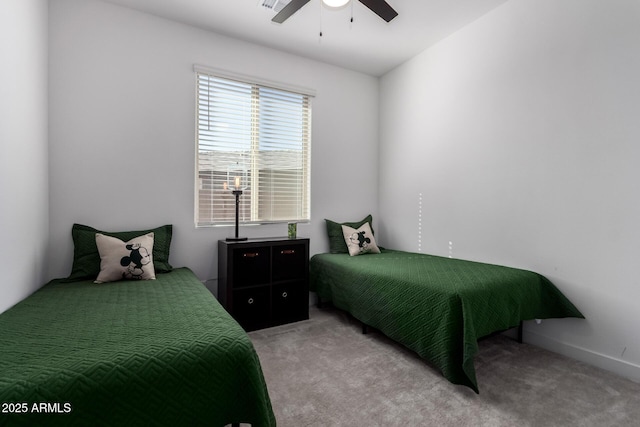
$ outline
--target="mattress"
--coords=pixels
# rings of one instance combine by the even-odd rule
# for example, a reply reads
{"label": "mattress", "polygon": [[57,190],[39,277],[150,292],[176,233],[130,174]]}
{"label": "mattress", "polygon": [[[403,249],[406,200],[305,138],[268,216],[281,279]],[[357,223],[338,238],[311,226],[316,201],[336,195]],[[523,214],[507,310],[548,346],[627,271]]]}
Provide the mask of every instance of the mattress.
{"label": "mattress", "polygon": [[437,367],[451,383],[465,385],[479,392],[473,360],[478,350],[477,340],[481,337],[519,325],[522,320],[571,317],[584,318],[579,310],[544,276],[530,271],[489,264],[393,250],[382,250],[382,254],[370,254],[352,257],[347,254],[316,254],[310,261],[310,290],[317,292],[322,301],[332,301],[335,306],[348,312],[365,324],[373,327],[416,352]]}
{"label": "mattress", "polygon": [[258,357],[247,335],[189,269],[179,268],[149,281],[126,281],[95,285],[90,281],[67,283],[53,281],[0,316],[0,424],[23,425],[90,425],[94,426],[135,425],[200,425],[217,426],[240,422],[261,426],[275,426],[274,415]]}

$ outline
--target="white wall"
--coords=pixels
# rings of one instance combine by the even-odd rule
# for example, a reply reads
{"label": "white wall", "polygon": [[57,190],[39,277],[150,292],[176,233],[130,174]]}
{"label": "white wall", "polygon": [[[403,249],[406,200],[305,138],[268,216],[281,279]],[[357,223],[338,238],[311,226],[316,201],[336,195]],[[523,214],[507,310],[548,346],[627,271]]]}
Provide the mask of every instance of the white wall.
{"label": "white wall", "polygon": [[[51,239],[50,277],[69,275],[73,251],[70,232],[73,223],[77,222],[108,230],[137,229],[172,223],[174,227],[171,261],[174,266],[189,266],[203,281],[217,276],[217,240],[233,235],[232,227],[195,229],[193,223],[194,175],[195,77],[192,65],[197,64],[315,89],[318,93],[313,103],[312,164],[312,222],[298,226],[298,235],[311,238],[312,253],[328,249],[323,218],[347,219],[361,218],[370,212],[377,214],[377,185],[375,177],[362,172],[361,164],[377,164],[377,128],[378,82],[375,78],[207,32],[121,7],[92,0],[57,0],[50,5],[50,86]],[[240,232],[247,237],[286,236],[286,224],[243,228]]]}
{"label": "white wall", "polygon": [[545,274],[581,309],[587,320],[565,319],[525,325],[525,336],[527,340],[640,380],[640,342],[637,327],[640,323],[640,281],[637,269],[640,257],[640,119],[640,3],[634,0],[512,0],[381,78],[380,214],[382,218],[381,237],[386,245],[415,251],[418,247],[418,205],[422,193],[422,251],[448,256],[451,241],[453,256],[526,268]]}
{"label": "white wall", "polygon": [[48,230],[48,208],[47,117],[47,17],[48,5],[46,0],[3,0],[0,4],[0,233],[0,269],[2,276],[0,283],[0,313],[36,290],[44,281]]}

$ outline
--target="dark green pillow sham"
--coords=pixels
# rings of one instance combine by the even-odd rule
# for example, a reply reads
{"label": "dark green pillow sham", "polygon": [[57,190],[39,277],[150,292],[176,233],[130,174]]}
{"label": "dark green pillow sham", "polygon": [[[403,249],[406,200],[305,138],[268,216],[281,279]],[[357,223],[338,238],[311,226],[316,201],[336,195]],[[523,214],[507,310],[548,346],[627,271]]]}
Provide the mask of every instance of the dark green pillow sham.
{"label": "dark green pillow sham", "polygon": [[342,225],[344,225],[357,229],[368,222],[374,235],[372,220],[372,215],[369,215],[359,222],[347,222],[339,223],[326,219],[325,218],[327,231],[329,239],[329,249],[330,253],[349,253],[347,245],[346,245],[342,229]]}
{"label": "dark green pillow sham", "polygon": [[153,229],[137,231],[109,232],[101,231],[89,226],[78,224],[74,224],[72,228],[72,235],[74,246],[74,253],[72,271],[65,281],[72,281],[90,279],[95,279],[100,271],[100,256],[97,248],[95,234],[99,233],[127,241],[139,236],[152,232],[154,233],[153,260],[154,268],[156,273],[163,273],[171,271],[173,268],[169,263],[169,254],[172,235],[172,225],[166,225]]}

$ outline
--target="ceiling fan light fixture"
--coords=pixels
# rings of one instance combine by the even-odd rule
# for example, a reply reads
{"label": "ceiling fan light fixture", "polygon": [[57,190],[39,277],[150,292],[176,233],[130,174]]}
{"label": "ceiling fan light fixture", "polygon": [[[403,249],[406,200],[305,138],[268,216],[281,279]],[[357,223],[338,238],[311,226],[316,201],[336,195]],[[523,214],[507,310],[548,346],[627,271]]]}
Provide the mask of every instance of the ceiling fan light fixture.
{"label": "ceiling fan light fixture", "polygon": [[[398,14],[385,0],[359,0],[359,2],[368,8],[385,21],[389,22],[395,18]],[[281,24],[305,5],[312,0],[290,0],[272,19],[273,22]],[[349,4],[351,0],[321,0],[321,5],[331,9],[337,9],[342,8]],[[285,0],[276,0],[279,2]]]}
{"label": "ceiling fan light fixture", "polygon": [[326,6],[330,8],[334,8],[335,9],[343,7],[347,4],[348,4],[350,0],[322,0],[322,3]]}

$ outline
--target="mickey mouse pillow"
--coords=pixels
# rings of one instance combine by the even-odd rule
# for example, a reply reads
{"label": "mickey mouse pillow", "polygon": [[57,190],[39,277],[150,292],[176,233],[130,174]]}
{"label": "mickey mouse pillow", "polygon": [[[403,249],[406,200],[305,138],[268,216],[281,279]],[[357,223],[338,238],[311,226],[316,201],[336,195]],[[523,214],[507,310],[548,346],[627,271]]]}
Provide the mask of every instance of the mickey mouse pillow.
{"label": "mickey mouse pillow", "polygon": [[369,253],[381,253],[377,245],[369,223],[367,222],[357,229],[344,225],[342,227],[343,235],[350,255],[353,256]]}
{"label": "mickey mouse pillow", "polygon": [[154,240],[154,234],[153,232],[137,237],[125,242],[117,238],[105,235],[100,233],[96,233],[96,243],[101,260],[100,265],[100,271],[94,283],[103,283],[121,280],[151,280],[156,278],[152,256]]}

